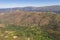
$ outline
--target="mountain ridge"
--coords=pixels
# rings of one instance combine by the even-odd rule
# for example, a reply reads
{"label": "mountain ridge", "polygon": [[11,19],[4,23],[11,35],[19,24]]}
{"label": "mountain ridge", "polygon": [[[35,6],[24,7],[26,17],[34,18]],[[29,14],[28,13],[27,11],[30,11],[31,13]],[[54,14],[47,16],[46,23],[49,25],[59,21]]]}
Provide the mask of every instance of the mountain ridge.
{"label": "mountain ridge", "polygon": [[4,8],[0,9],[0,12],[4,12],[13,11],[19,10],[26,11],[31,11],[42,12],[56,12],[60,11],[60,5],[52,5],[54,6],[49,6],[37,7],[27,6],[29,7],[20,7],[8,8]]}

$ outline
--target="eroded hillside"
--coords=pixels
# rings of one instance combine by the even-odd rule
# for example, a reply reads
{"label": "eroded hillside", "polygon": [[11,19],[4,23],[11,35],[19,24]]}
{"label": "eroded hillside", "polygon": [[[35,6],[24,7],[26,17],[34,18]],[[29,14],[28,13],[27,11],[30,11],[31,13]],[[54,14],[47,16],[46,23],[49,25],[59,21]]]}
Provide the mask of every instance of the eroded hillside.
{"label": "eroded hillside", "polygon": [[30,12],[20,11],[16,11],[14,12],[10,12],[4,13],[0,13],[0,18],[1,20],[9,22],[13,24],[22,25],[35,25],[33,24],[38,25],[48,25],[49,23],[52,19],[52,17],[54,17],[58,15],[52,12]]}

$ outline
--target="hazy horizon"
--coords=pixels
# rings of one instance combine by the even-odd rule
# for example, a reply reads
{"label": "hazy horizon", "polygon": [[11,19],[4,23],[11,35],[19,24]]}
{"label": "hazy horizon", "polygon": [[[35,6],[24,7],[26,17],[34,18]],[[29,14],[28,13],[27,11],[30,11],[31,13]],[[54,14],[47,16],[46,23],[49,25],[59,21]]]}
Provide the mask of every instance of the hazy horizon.
{"label": "hazy horizon", "polygon": [[29,6],[36,7],[47,6],[56,5],[60,5],[60,0],[0,0],[0,6],[1,4],[0,8],[7,8],[20,7],[25,7]]}

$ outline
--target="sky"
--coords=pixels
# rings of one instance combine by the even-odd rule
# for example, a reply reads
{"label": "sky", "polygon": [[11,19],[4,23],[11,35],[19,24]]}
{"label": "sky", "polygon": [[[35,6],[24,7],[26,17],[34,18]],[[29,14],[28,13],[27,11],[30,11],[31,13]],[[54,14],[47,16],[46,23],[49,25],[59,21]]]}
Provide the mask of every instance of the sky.
{"label": "sky", "polygon": [[32,6],[36,7],[45,6],[56,5],[60,5],[60,0],[0,0],[0,8],[10,8],[17,7],[21,7]]}

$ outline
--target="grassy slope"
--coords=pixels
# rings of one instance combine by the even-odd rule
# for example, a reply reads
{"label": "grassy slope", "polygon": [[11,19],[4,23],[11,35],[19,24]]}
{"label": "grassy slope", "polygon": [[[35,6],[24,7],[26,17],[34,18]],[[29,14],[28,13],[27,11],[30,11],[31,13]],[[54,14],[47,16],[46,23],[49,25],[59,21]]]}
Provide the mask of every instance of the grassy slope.
{"label": "grassy slope", "polygon": [[[40,27],[36,26],[32,25],[34,26],[23,26],[25,27],[21,26],[9,25],[4,28],[0,28],[0,40],[55,40],[54,37],[53,37],[49,35],[47,35],[49,34],[40,29]],[[14,38],[15,35],[16,38]]]}

